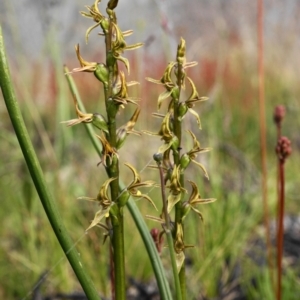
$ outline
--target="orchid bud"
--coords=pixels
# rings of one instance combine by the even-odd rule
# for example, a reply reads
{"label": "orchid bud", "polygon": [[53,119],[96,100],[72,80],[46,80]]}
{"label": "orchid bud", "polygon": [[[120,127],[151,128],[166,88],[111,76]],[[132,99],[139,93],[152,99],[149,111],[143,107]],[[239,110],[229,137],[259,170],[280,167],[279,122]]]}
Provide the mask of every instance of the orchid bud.
{"label": "orchid bud", "polygon": [[188,107],[186,103],[185,102],[181,102],[179,105],[178,110],[178,119],[180,122],[188,111]]}
{"label": "orchid bud", "polygon": [[109,30],[109,24],[110,24],[108,19],[107,18],[103,18],[103,19],[100,24],[100,25],[102,29],[104,34],[106,34]]}
{"label": "orchid bud", "polygon": [[107,85],[108,84],[109,74],[108,70],[105,65],[106,64],[100,63],[99,65],[98,63],[94,72],[95,77],[101,82],[105,85]]}
{"label": "orchid bud", "polygon": [[190,164],[191,160],[190,156],[186,153],[182,155],[180,159],[180,165],[182,170],[185,170],[188,166]]}
{"label": "orchid bud", "polygon": [[119,149],[122,147],[125,141],[127,136],[127,132],[126,128],[121,128],[121,129],[117,131],[117,135],[116,148]]}
{"label": "orchid bud", "polygon": [[126,205],[129,199],[130,195],[131,194],[127,191],[129,190],[124,190],[126,191],[123,191],[119,198],[118,203],[120,207],[122,207]]}
{"label": "orchid bud", "polygon": [[177,54],[177,59],[178,63],[183,64],[185,61],[185,56],[186,44],[184,39],[182,38],[181,37],[180,44],[178,45]]}
{"label": "orchid bud", "polygon": [[178,86],[176,84],[176,86],[172,88],[172,94],[171,94],[173,99],[179,99],[180,93]]}
{"label": "orchid bud", "polygon": [[175,135],[172,139],[172,145],[171,147],[173,151],[177,153],[178,149],[180,144],[178,139]]}
{"label": "orchid bud", "polygon": [[182,204],[181,213],[181,220],[183,221],[190,211],[191,210],[191,206],[187,201]]}

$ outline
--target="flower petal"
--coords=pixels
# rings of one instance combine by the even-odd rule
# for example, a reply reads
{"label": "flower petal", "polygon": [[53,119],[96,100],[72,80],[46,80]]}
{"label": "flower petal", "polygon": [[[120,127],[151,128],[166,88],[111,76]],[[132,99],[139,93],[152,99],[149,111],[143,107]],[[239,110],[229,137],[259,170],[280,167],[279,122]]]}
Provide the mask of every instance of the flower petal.
{"label": "flower petal", "polygon": [[176,259],[177,272],[179,273],[181,269],[185,259],[185,256],[183,251],[178,252],[180,253],[175,253]]}
{"label": "flower petal", "polygon": [[88,41],[89,35],[93,29],[94,29],[100,25],[101,21],[92,26],[88,28],[85,34],[86,45],[87,43],[88,45]]}
{"label": "flower petal", "polygon": [[156,217],[148,215],[145,216],[145,217],[150,220],[152,220],[160,223],[163,224],[165,223],[165,220],[161,218]]}
{"label": "flower petal", "polygon": [[192,206],[191,207],[191,208],[194,212],[198,214],[199,218],[203,221],[204,221],[202,213],[197,209]]}
{"label": "flower petal", "polygon": [[202,129],[201,122],[200,118],[197,112],[191,108],[189,108],[188,111],[192,114],[193,114],[196,119],[199,129]]}
{"label": "flower petal", "polygon": [[116,59],[124,63],[125,66],[127,70],[128,74],[130,74],[130,67],[129,62],[127,58],[120,56],[122,55],[117,55],[113,57],[117,58]]}
{"label": "flower petal", "polygon": [[147,195],[146,194],[142,194],[138,189],[136,193],[137,194],[131,195],[135,197],[143,198],[150,202],[156,210],[157,212],[158,210],[155,204],[151,198]]}
{"label": "flower petal", "polygon": [[209,176],[207,172],[205,167],[200,163],[196,161],[193,159],[191,159],[191,161],[201,168],[204,173],[205,177],[209,180]]}
{"label": "flower petal", "polygon": [[175,205],[175,204],[179,202],[181,198],[181,193],[177,194],[178,195],[174,194],[171,193],[168,197],[168,205],[167,209],[168,213],[170,213],[172,209]]}
{"label": "flower petal", "polygon": [[87,227],[86,232],[90,229],[98,224],[106,215],[107,214],[109,213],[110,208],[113,204],[112,202],[112,204],[104,209],[101,209],[96,213],[94,218],[92,222],[88,228]]}
{"label": "flower petal", "polygon": [[146,80],[153,83],[160,84],[164,84],[159,80],[153,79],[149,77],[146,77]]}
{"label": "flower petal", "polygon": [[158,102],[158,110],[159,110],[163,101],[164,100],[168,98],[172,93],[172,90],[168,91],[168,90],[164,92],[159,95]]}
{"label": "flower petal", "polygon": [[195,200],[191,203],[194,204],[206,204],[214,202],[218,199],[214,198],[208,198],[206,199],[201,199]]}

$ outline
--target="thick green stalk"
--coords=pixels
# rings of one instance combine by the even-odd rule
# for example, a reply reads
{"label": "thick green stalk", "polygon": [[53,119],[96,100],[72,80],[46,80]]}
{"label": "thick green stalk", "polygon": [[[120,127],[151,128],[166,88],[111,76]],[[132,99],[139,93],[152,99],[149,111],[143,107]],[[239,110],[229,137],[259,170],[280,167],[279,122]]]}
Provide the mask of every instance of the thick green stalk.
{"label": "thick green stalk", "polygon": [[[136,205],[134,200],[130,198],[127,203],[127,206],[144,242],[157,282],[160,294],[161,300],[168,300],[172,299],[171,293],[167,278],[166,279],[165,271],[155,245],[149,231],[144,219]],[[67,80],[71,91],[76,97],[80,110],[85,113],[86,111],[72,76],[68,75],[69,71],[65,66],[64,72],[65,70]],[[90,124],[86,124],[85,127],[89,136],[98,155],[101,156],[102,150],[102,146],[100,142],[96,137],[93,126]],[[120,181],[119,192],[123,191],[126,186]]]}
{"label": "thick green stalk", "polygon": [[[179,277],[182,295],[182,299],[185,300],[186,300],[186,289],[187,291],[186,282],[185,263],[185,261],[182,265],[182,266],[179,273]],[[178,204],[178,207],[175,207],[176,211],[175,216],[175,224],[177,224],[177,220],[181,220],[182,215],[181,214],[181,207],[182,203],[181,200]],[[180,179],[180,183],[183,188],[184,186],[184,174],[181,174]],[[184,237],[184,224],[182,224],[183,235]]]}
{"label": "thick green stalk", "polygon": [[[182,132],[181,123],[179,120],[178,112],[179,108],[179,100],[181,92],[181,86],[183,75],[182,64],[178,62],[177,84],[179,91],[178,95],[179,93],[178,99],[174,99],[174,122],[173,120],[174,133],[178,139],[179,144],[178,151],[177,153],[173,151],[174,162],[178,167],[180,164],[180,156],[181,142]],[[186,280],[185,267],[185,263],[183,263],[179,273],[179,277],[181,289],[182,297],[183,300],[186,300]],[[179,201],[175,206],[175,225],[177,226],[178,223],[181,223],[181,219],[182,217],[181,213],[182,207],[182,201]],[[184,189],[184,174],[180,174],[180,184]],[[182,223],[183,235],[184,237],[184,226]]]}
{"label": "thick green stalk", "polygon": [[63,223],[57,207],[44,179],[44,176],[30,139],[20,111],[12,85],[7,61],[5,52],[4,43],[1,26],[0,27],[0,83],[4,99],[15,131],[26,162],[37,191],[45,211],[55,234],[76,275],[84,291],[89,299],[100,299],[93,283],[84,269],[81,260],[75,247]]}
{"label": "thick green stalk", "polygon": [[118,215],[116,216],[111,217],[111,220],[113,228],[113,234],[112,239],[113,249],[114,271],[115,283],[114,281],[115,298],[113,299],[120,300],[126,299],[125,273],[124,240],[124,223],[123,219],[122,208],[118,211]]}
{"label": "thick green stalk", "polygon": [[[114,286],[116,300],[126,300],[125,271],[125,259],[124,236],[124,231],[123,208],[118,205],[118,209],[116,209],[115,215],[110,216],[113,229],[112,239],[114,268],[114,275],[115,279]],[[106,64],[108,68],[109,75],[108,84],[105,88],[105,100],[108,122],[108,127],[109,133],[107,137],[109,143],[111,147],[116,148],[117,140],[116,131],[117,133],[116,122],[116,115],[118,108],[113,99],[114,71],[117,62],[115,58],[113,57],[111,49],[112,33],[112,22],[110,21],[109,31],[106,35]],[[118,204],[119,194],[119,161],[116,155],[113,157],[111,164],[108,159],[106,170],[110,178],[117,178],[110,183],[111,195],[112,201]]]}

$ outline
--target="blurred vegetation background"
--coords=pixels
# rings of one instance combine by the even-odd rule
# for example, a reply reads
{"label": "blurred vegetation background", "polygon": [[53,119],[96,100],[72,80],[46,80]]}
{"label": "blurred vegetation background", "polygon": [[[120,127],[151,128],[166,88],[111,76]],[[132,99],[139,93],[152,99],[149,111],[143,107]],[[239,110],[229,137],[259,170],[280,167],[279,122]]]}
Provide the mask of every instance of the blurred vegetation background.
{"label": "blurred vegetation background", "polygon": [[[256,1],[219,0],[209,1],[192,0],[162,1],[120,1],[116,11],[121,28],[135,30],[128,42],[145,42],[144,47],[129,55],[131,70],[129,78],[140,82],[139,88],[131,88],[131,95],[142,98],[141,104],[142,110],[136,129],[158,131],[158,124],[151,114],[156,111],[156,100],[160,90],[144,80],[146,76],[160,78],[168,61],[174,59],[179,38],[183,36],[187,41],[187,61],[197,60],[199,65],[187,72],[197,85],[200,95],[209,96],[210,100],[196,107],[201,117],[203,130],[196,134],[203,147],[212,147],[213,151],[198,157],[208,170],[210,182],[195,168],[190,168],[190,178],[196,178],[202,196],[218,198],[216,203],[201,207],[205,220],[203,224],[195,216],[191,216],[186,227],[188,232],[187,244],[194,244],[195,248],[187,250],[190,266],[188,273],[190,299],[273,299],[265,258],[264,231],[262,224],[261,162],[260,155],[258,105]],[[0,20],[3,27],[12,76],[24,117],[50,187],[57,201],[66,224],[102,296],[110,296],[108,245],[102,245],[103,233],[100,229],[84,234],[97,208],[91,203],[75,200],[80,196],[95,196],[106,177],[103,168],[97,166],[99,160],[82,126],[67,128],[59,123],[75,116],[72,100],[63,72],[63,63],[71,69],[78,66],[73,45],[80,42],[83,57],[91,61],[102,61],[104,42],[94,34],[90,35],[90,47],[85,45],[84,34],[89,24],[79,13],[88,3],[73,0],[15,1],[0,1]],[[41,289],[45,296],[61,291],[66,293],[81,290],[51,230],[30,178],[4,105],[2,100],[0,106],[0,189],[2,193],[0,213],[0,299],[31,299],[34,286],[44,272],[48,272]],[[287,112],[282,132],[292,140],[293,153],[286,163],[286,214],[298,219],[300,194],[299,190],[300,142],[299,125],[300,95],[299,22],[300,6],[298,0],[266,0],[265,5],[265,77],[268,166],[268,198],[272,221],[276,215],[276,187],[277,167],[275,153],[276,133],[272,114],[276,105],[285,104]],[[127,238],[127,276],[143,282],[153,281],[152,270],[141,240],[128,211],[125,211]],[[158,174],[145,166],[152,163],[152,156],[158,145],[157,139],[148,136],[136,137],[131,135],[119,153],[122,160],[136,166],[144,179],[158,180]],[[102,112],[102,90],[96,79],[89,74],[75,74],[74,78],[89,112]],[[299,277],[299,260],[286,256],[284,262],[284,299],[297,299],[300,292]],[[143,214],[155,215],[155,210],[147,203],[141,200],[138,204]],[[150,191],[151,198],[160,206],[160,190]],[[133,109],[121,115],[120,126],[129,118]],[[188,115],[185,120],[186,128],[197,127]],[[163,251],[162,258],[168,271],[168,260]],[[128,170],[121,165],[125,183]],[[149,230],[158,225],[148,220]],[[188,148],[192,142],[187,135],[185,144]],[[274,220],[271,227],[274,233],[275,224]],[[300,226],[296,231],[299,239]]]}

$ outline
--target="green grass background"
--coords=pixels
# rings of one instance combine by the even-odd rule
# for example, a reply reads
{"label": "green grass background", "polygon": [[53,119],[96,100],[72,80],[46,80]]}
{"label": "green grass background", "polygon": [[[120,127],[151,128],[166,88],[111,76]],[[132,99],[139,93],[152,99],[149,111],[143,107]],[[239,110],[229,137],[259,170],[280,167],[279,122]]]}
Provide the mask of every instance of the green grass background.
{"label": "green grass background", "polygon": [[[196,56],[199,65],[188,73],[196,84],[200,95],[211,97],[209,101],[196,107],[202,121],[203,130],[198,132],[193,118],[186,116],[184,123],[185,129],[192,128],[203,147],[212,147],[213,151],[198,157],[208,170],[211,181],[207,181],[196,166],[189,167],[185,178],[195,180],[200,187],[200,192],[203,198],[213,197],[219,199],[215,203],[201,206],[204,217],[203,224],[192,212],[186,220],[186,244],[192,244],[196,247],[187,250],[187,256],[192,263],[187,272],[189,299],[213,298],[235,285],[241,285],[250,299],[273,299],[266,264],[254,264],[247,254],[257,238],[264,239],[262,204],[259,129],[256,62],[255,55],[249,54],[243,46],[228,42],[229,51],[217,57],[208,54]],[[97,166],[99,160],[82,126],[67,128],[59,122],[76,117],[63,72],[59,46],[49,43],[46,52],[34,61],[29,61],[20,53],[10,60],[15,87],[29,133],[33,141],[51,190],[55,197],[66,225],[84,262],[101,294],[105,296],[110,296],[108,244],[103,245],[103,230],[94,228],[88,234],[84,233],[98,206],[75,199],[80,196],[95,196],[106,177],[102,166]],[[3,102],[0,101],[0,189],[1,193],[0,212],[0,299],[29,299],[34,286],[43,272],[48,272],[41,292],[47,293],[80,291],[80,287],[51,230],[28,173]],[[274,107],[280,103],[286,106],[287,114],[283,124],[283,134],[292,139],[293,153],[286,163],[286,213],[296,215],[299,211],[299,147],[300,143],[299,128],[300,91],[297,76],[278,61],[270,61],[266,55],[266,110],[268,161],[268,198],[273,221],[276,214],[276,158],[274,152],[276,133],[272,118]],[[142,112],[136,129],[158,131],[159,125],[151,115],[156,109],[156,100],[160,90],[144,80],[145,76],[160,78],[167,61],[163,56],[159,58],[144,56],[140,53],[129,55],[131,63],[130,79],[140,81],[140,86],[131,90],[131,95],[141,97]],[[128,276],[146,282],[154,279],[144,246],[129,213],[125,210],[126,263]],[[160,142],[155,138],[130,136],[120,151],[121,162],[129,162],[141,171],[142,178],[158,180],[158,173],[147,167]],[[89,112],[103,112],[101,87],[91,74],[75,74],[75,79]],[[283,279],[283,299],[296,299],[300,292],[297,268],[287,267]],[[138,205],[143,214],[156,215],[154,209],[145,201],[139,201]],[[134,107],[120,112],[120,126],[127,121]],[[148,192],[157,205],[161,207],[159,189]],[[171,272],[167,251],[163,251],[162,256],[166,269]],[[184,137],[184,149],[189,150],[192,144],[187,133]],[[231,277],[237,266],[241,269],[236,281],[232,282]],[[70,57],[67,63],[70,68],[77,66],[75,59]],[[121,171],[124,179],[128,178],[128,170],[121,166]],[[160,226],[148,220],[149,229]],[[256,254],[264,261],[265,252]],[[197,41],[187,47],[197,47]]]}

